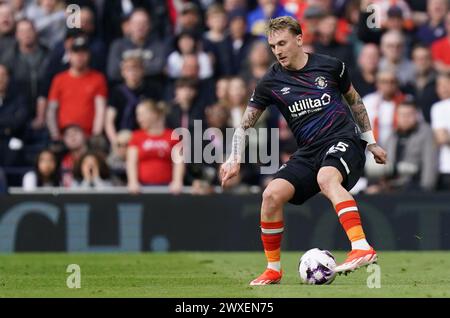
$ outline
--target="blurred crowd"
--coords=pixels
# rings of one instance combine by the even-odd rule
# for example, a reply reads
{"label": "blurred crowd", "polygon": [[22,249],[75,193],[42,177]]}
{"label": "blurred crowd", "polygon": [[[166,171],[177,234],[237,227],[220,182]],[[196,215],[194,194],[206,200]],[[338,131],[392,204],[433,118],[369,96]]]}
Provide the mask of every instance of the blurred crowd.
{"label": "blurred crowd", "polygon": [[[377,141],[389,154],[388,165],[377,165],[368,154],[364,178],[355,187],[354,192],[377,193],[381,192],[450,190],[450,16],[448,0],[130,0],[0,0],[0,193],[13,185],[31,191],[41,187],[104,189],[115,186],[127,186],[130,192],[138,193],[142,186],[164,185],[173,193],[179,193],[184,186],[191,186],[192,194],[209,194],[218,184],[218,163],[199,162],[186,164],[172,157],[182,157],[186,151],[172,135],[173,129],[181,127],[193,132],[195,120],[201,120],[206,137],[203,147],[216,146],[215,151],[225,153],[230,140],[224,139],[226,129],[238,126],[249,97],[258,81],[274,61],[265,39],[264,26],[267,19],[284,15],[294,16],[302,25],[305,51],[331,55],[345,62],[355,87],[363,97]],[[258,128],[279,128],[279,156],[283,164],[296,149],[295,142],[279,112],[271,106],[257,122]],[[264,187],[271,177],[260,173],[260,162],[243,164],[240,177],[234,180],[232,190],[244,193],[255,186]],[[80,7],[80,12],[66,9],[71,3]],[[217,128],[224,134],[213,134],[211,127]],[[257,140],[270,145],[270,137]]]}

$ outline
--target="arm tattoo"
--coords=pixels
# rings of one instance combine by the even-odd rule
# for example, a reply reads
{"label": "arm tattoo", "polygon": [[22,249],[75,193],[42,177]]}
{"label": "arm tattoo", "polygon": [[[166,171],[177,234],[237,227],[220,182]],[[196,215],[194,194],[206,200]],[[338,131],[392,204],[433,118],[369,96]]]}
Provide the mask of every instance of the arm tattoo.
{"label": "arm tattoo", "polygon": [[241,157],[242,153],[245,149],[246,143],[245,133],[248,128],[253,127],[263,112],[263,110],[258,109],[251,107],[247,107],[243,115],[240,125],[236,130],[233,136],[232,143],[232,152],[231,156],[236,160],[236,159]]}
{"label": "arm tattoo", "polygon": [[352,86],[350,90],[344,96],[348,104],[356,122],[360,129],[362,133],[366,132],[371,130],[371,126],[369,118],[361,97],[357,92]]}

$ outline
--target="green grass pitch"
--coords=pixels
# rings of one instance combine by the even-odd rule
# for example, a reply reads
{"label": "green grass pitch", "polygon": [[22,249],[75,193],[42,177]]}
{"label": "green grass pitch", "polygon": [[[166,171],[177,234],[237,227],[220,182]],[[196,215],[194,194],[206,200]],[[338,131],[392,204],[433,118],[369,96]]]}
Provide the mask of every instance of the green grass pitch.
{"label": "green grass pitch", "polygon": [[[316,297],[450,297],[450,252],[381,252],[379,254],[379,263],[381,270],[381,288],[371,289],[367,287],[368,272],[363,268],[347,276],[338,276],[332,285],[324,286],[312,286],[300,284],[297,272],[297,265],[301,252],[283,252],[282,257],[284,276],[281,285],[261,286],[252,287],[247,284],[264,269],[265,259],[262,253],[253,252],[231,253],[150,253],[128,254],[69,254],[61,253],[39,254],[13,254],[0,256],[0,297],[167,297],[184,298],[207,297],[233,298],[237,297],[250,298],[261,298],[284,297],[291,298]],[[69,289],[66,284],[67,277],[71,274],[66,271],[68,264],[78,264],[81,269],[81,289]],[[342,261],[345,253],[334,253],[338,261]]]}

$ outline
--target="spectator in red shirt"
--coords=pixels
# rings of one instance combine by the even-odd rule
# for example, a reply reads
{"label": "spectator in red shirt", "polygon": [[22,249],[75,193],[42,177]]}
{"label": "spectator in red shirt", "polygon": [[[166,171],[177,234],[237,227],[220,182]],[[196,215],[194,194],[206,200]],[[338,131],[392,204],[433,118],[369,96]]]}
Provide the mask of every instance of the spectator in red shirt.
{"label": "spectator in red shirt", "polygon": [[[175,194],[180,193],[183,185],[184,171],[185,170],[177,140],[171,139],[172,130],[165,128],[165,105],[151,100],[145,100],[137,106],[136,112],[138,124],[141,129],[134,132],[130,141],[127,156],[127,165],[128,187],[130,192],[135,193],[139,192],[140,184],[145,185],[168,185],[171,192]],[[178,148],[173,150],[174,146]]]}
{"label": "spectator in red shirt", "polygon": [[50,88],[47,118],[47,123],[52,139],[55,140],[60,140],[60,131],[69,125],[75,124],[81,126],[87,136],[95,135],[100,135],[103,131],[106,105],[107,89],[106,81],[103,75],[97,71],[89,69],[89,63],[90,53],[87,40],[83,37],[79,37],[73,41],[69,56],[70,69],[67,71],[62,72],[55,77]]}
{"label": "spectator in red shirt", "polygon": [[435,69],[439,72],[450,72],[450,54],[448,53],[450,50],[450,12],[447,12],[444,22],[445,22],[445,27],[447,35],[441,39],[434,42],[431,47],[432,53]]}

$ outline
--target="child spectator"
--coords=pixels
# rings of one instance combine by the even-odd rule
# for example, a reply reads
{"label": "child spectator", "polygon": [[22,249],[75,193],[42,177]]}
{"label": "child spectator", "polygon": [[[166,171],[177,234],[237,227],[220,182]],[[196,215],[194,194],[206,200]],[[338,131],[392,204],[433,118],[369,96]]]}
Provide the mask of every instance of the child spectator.
{"label": "child spectator", "polygon": [[86,138],[83,130],[80,126],[74,125],[70,125],[65,128],[63,132],[63,141],[66,148],[67,152],[63,158],[61,166],[63,175],[62,176],[62,182],[64,187],[68,187],[72,186],[73,180],[73,169],[75,164],[88,149]]}
{"label": "child spectator", "polygon": [[59,161],[55,153],[47,149],[43,149],[38,155],[36,159],[34,170],[26,173],[23,178],[23,182],[22,186],[24,191],[33,191],[40,187],[56,187],[60,186],[60,166]]}
{"label": "child spectator", "polygon": [[72,187],[76,188],[93,189],[104,189],[109,187],[113,184],[109,181],[110,176],[110,172],[108,167],[105,161],[102,156],[95,152],[85,152],[77,162],[74,168],[73,174],[76,181],[72,185]]}

